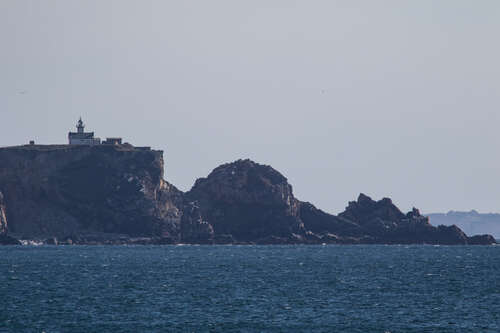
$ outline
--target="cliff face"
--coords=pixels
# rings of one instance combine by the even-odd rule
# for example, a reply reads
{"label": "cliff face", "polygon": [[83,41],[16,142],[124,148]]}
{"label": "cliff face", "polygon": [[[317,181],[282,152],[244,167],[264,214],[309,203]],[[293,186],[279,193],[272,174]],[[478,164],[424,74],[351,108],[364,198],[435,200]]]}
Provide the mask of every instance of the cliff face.
{"label": "cliff face", "polygon": [[197,244],[228,243],[288,244],[295,243],[414,243],[449,244],[491,244],[495,241],[488,235],[468,237],[457,227],[432,226],[416,209],[404,215],[387,197],[377,202],[362,194],[357,201],[350,202],[345,211],[337,216],[323,212],[309,203],[300,201],[294,197],[292,187],[284,176],[269,166],[261,165],[249,160],[242,160],[222,165],[214,170],[205,178],[198,179],[190,191],[184,194],[163,179],[164,164],[162,152],[136,148],[127,145],[65,146],[25,146],[0,149],[0,243],[17,244],[11,236],[23,239],[50,239],[50,243],[57,243],[54,237],[67,243],[100,244],[140,243],[159,244],[184,242]]}
{"label": "cliff face", "polygon": [[248,160],[240,160],[233,163],[226,164],[214,169],[207,178],[198,179],[192,189],[186,195],[187,201],[195,202],[199,205],[201,214],[213,227],[215,233],[230,235],[240,241],[255,241],[270,236],[287,237],[294,233],[299,234],[304,233],[304,227],[299,215],[299,203],[292,194],[292,187],[288,184],[287,179],[271,167],[258,164]]}
{"label": "cliff face", "polygon": [[26,146],[0,149],[0,189],[3,193],[9,232],[23,238],[61,237],[93,232],[120,233],[136,236],[146,236],[155,235],[177,237],[181,215],[178,205],[182,198],[182,193],[163,180],[163,160],[161,151],[142,150],[124,146]]}
{"label": "cliff face", "polygon": [[6,234],[8,230],[6,215],[6,208],[5,206],[2,192],[0,192],[0,235]]}

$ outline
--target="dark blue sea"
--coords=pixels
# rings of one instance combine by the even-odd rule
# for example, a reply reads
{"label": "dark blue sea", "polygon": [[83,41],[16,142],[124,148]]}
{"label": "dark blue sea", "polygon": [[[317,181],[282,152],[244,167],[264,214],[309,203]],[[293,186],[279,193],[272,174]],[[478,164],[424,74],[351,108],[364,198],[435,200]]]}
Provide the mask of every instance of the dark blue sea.
{"label": "dark blue sea", "polygon": [[310,332],[420,332],[500,332],[500,246],[329,246],[80,246],[0,247],[0,332]]}

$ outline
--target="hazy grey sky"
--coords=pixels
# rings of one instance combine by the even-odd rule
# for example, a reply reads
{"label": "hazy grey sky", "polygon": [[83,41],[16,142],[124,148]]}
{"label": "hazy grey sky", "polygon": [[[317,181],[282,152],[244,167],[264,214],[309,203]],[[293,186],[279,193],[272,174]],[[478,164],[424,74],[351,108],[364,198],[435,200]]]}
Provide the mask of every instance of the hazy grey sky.
{"label": "hazy grey sky", "polygon": [[166,179],[187,191],[198,177],[206,176],[217,165],[243,157],[271,165],[287,176],[298,199],[310,201],[326,211],[338,213],[361,191],[377,199],[387,195],[405,210],[417,205],[423,212],[472,209],[500,212],[500,1],[469,0],[359,1],[310,0],[296,1],[251,0],[107,1],[50,1],[0,0],[0,146],[23,144],[34,138],[39,143],[64,143],[79,115],[99,137],[121,136],[129,142],[165,150]]}

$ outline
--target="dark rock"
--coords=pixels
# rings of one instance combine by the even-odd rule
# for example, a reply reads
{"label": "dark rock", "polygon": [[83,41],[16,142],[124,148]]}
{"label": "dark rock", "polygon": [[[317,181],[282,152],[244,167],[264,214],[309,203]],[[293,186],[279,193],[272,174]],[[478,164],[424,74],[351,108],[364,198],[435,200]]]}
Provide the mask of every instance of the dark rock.
{"label": "dark rock", "polygon": [[332,243],[347,244],[403,243],[458,244],[493,244],[492,237],[487,235],[468,237],[457,227],[432,227],[416,208],[404,215],[387,197],[377,202],[363,194],[349,204],[345,211],[337,216],[329,214],[306,202],[302,202],[294,197],[292,187],[284,176],[271,167],[248,160],[240,160],[217,167],[205,178],[198,179],[190,192],[183,193],[164,180],[163,152],[140,149],[128,145],[72,146],[36,146],[0,148],[0,235],[4,242],[18,242],[9,235],[22,235],[24,239],[47,239],[46,243],[77,244],[170,244],[179,242],[202,244],[295,244],[299,243],[310,244]]}
{"label": "dark rock", "polygon": [[299,215],[304,224],[304,228],[309,231],[320,234],[341,234],[345,236],[361,236],[363,232],[362,228],[357,224],[342,217],[336,216],[326,213],[307,202],[300,202],[300,211]]}
{"label": "dark rock", "polygon": [[287,179],[271,167],[258,164],[249,160],[239,160],[233,163],[225,164],[213,170],[207,178],[198,179],[192,189],[186,195],[188,201],[197,202],[202,216],[213,227],[215,234],[231,234],[237,241],[254,241],[276,237],[277,242],[287,238],[293,233],[301,234],[305,232],[302,221],[299,216],[299,202],[294,198],[291,185],[288,184]]}
{"label": "dark rock", "polygon": [[15,238],[7,235],[8,234],[1,234],[0,237],[0,245],[21,245],[21,242]]}
{"label": "dark rock", "polygon": [[342,242],[342,239],[338,236],[334,234],[329,233],[325,233],[322,238],[322,242],[328,244],[338,244]]}
{"label": "dark rock", "polygon": [[360,194],[357,201],[349,202],[348,206],[344,212],[338,215],[339,216],[356,223],[360,225],[365,225],[371,223],[376,219],[387,222],[397,222],[405,218],[405,216],[392,202],[390,198],[384,198],[379,201],[375,201],[364,194]]}
{"label": "dark rock", "polygon": [[213,228],[208,222],[204,221],[201,215],[200,210],[196,203],[197,202],[189,202],[184,208],[184,209],[181,221],[181,240],[183,243],[200,244],[209,244],[213,242],[214,232]]}
{"label": "dark rock", "polygon": [[156,245],[156,239],[149,237],[131,237],[126,243],[126,244],[133,245]]}
{"label": "dark rock", "polygon": [[490,245],[495,244],[497,243],[494,237],[490,235],[476,235],[471,237],[470,238],[469,236],[467,240],[469,245]]}
{"label": "dark rock", "polygon": [[407,215],[406,213],[407,218],[411,219],[412,218],[417,218],[423,216],[420,213],[420,212],[417,208],[413,207],[412,211],[407,213]]}
{"label": "dark rock", "polygon": [[71,239],[67,239],[63,241],[59,244],[66,245],[73,245],[73,240]]}
{"label": "dark rock", "polygon": [[235,239],[234,239],[232,235],[222,234],[220,235],[215,235],[213,240],[214,244],[221,244],[219,245],[228,244],[233,244],[237,243]]}
{"label": "dark rock", "polygon": [[154,243],[156,245],[169,245],[174,244],[176,243],[176,239],[175,239],[168,237],[162,237],[158,238],[155,238]]}
{"label": "dark rock", "polygon": [[[467,237],[460,228],[454,225],[450,226],[445,226],[441,225],[437,227],[437,232],[434,233],[435,238],[428,242],[431,243],[449,245],[463,245],[467,244]],[[433,228],[429,230],[434,230]]]}
{"label": "dark rock", "polygon": [[258,239],[256,242],[256,244],[261,245],[283,245],[292,244],[288,238],[282,237],[272,236],[268,236]]}
{"label": "dark rock", "polygon": [[[37,146],[0,148],[0,187],[3,193],[10,232],[34,238],[64,237],[69,234],[84,232],[122,233],[132,236],[165,236],[178,237],[181,217],[182,193],[173,186],[163,180],[164,163],[161,151],[147,151],[124,146],[74,146],[63,145],[59,146]],[[4,220],[4,215],[0,213],[0,221]]]}
{"label": "dark rock", "polygon": [[49,238],[44,241],[45,244],[48,245],[58,245],[58,241],[57,238],[53,237],[51,238]]}
{"label": "dark rock", "polygon": [[[305,243],[312,244],[319,244],[323,243],[323,237],[319,234],[314,233],[308,230],[303,238],[305,241]],[[296,237],[300,240],[302,238]],[[300,243],[302,242],[298,242],[296,243]]]}
{"label": "dark rock", "polygon": [[421,215],[418,209],[414,208],[411,212],[404,214],[394,205],[390,199],[386,198],[379,201],[375,201],[363,194],[361,194],[356,202],[350,202],[345,212],[339,214],[339,216],[352,221],[360,225],[363,230],[364,238],[360,239],[361,243],[409,244],[468,244],[468,237],[456,226],[447,227],[443,226],[435,227],[430,224],[428,218]]}

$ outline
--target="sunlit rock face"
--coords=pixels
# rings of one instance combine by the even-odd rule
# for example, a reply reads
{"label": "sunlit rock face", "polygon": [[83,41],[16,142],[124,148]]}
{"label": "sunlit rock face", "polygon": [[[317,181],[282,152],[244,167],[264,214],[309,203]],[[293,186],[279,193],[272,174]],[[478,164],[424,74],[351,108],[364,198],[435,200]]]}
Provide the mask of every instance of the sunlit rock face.
{"label": "sunlit rock face", "polygon": [[8,229],[6,215],[6,208],[5,206],[2,192],[0,192],[0,235],[5,234],[7,233]]}

